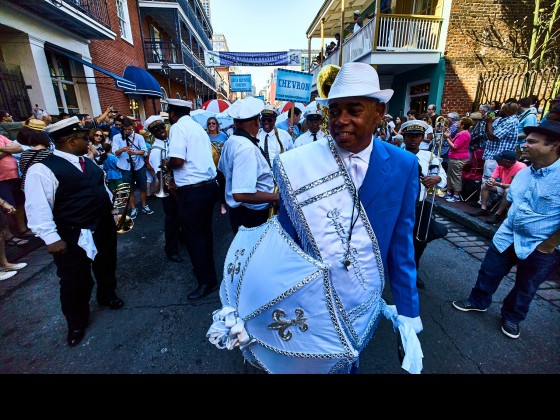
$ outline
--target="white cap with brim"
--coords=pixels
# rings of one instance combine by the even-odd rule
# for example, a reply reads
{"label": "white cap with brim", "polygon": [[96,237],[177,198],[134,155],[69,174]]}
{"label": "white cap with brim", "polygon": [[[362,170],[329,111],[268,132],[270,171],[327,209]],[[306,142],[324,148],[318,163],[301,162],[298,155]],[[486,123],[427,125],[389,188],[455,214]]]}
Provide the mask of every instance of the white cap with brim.
{"label": "white cap with brim", "polygon": [[45,132],[49,133],[54,139],[58,138],[70,135],[70,134],[75,133],[82,131],[89,131],[89,129],[82,127],[79,123],[79,118],[75,116],[70,118],[64,119],[52,124],[45,127]]}
{"label": "white cap with brim", "polygon": [[380,102],[387,103],[393,95],[394,91],[390,89],[381,90],[379,84],[379,78],[376,70],[368,64],[356,62],[343,64],[338,73],[332,85],[327,98],[316,98],[317,103],[323,106],[327,106],[331,100],[335,99],[351,97],[366,97],[378,99]]}
{"label": "white cap with brim", "polygon": [[408,134],[424,134],[429,127],[429,126],[425,121],[419,120],[410,120],[404,122],[401,126],[401,132],[403,135]]}
{"label": "white cap with brim", "polygon": [[162,117],[158,115],[155,115],[151,116],[144,121],[144,127],[150,129],[152,125],[152,127],[163,123],[164,125],[164,121]]}
{"label": "white cap with brim", "polygon": [[192,101],[188,100],[172,99],[167,99],[167,101],[168,105],[172,106],[188,108],[192,108],[193,104]]}
{"label": "white cap with brim", "polygon": [[249,119],[258,115],[263,111],[264,107],[264,101],[253,97],[246,97],[248,98],[241,99],[234,102],[227,110],[228,115],[235,120],[242,120]]}

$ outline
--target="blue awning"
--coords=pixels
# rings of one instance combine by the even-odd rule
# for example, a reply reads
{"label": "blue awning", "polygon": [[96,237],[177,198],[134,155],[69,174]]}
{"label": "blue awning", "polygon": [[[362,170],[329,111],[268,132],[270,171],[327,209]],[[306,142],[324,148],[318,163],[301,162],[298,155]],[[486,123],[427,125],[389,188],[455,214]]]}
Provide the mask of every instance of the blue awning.
{"label": "blue awning", "polygon": [[104,74],[113,78],[117,87],[126,91],[133,92],[136,88],[135,83],[122,77],[115,74],[92,63],[84,60],[69,52],[59,48],[49,45],[45,44],[45,48],[46,48],[54,52],[65,56],[75,61],[87,66]]}
{"label": "blue awning", "polygon": [[125,90],[125,93],[132,93],[137,95],[141,95],[162,98],[161,86],[157,80],[146,70],[133,66],[127,66],[124,71],[123,77],[135,83],[137,89],[129,91]]}

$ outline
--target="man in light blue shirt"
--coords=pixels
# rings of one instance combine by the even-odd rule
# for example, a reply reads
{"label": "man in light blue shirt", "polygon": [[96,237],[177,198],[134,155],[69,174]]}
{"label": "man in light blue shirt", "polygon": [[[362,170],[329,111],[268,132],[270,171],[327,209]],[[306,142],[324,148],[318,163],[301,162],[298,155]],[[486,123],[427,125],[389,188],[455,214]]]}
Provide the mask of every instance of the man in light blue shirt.
{"label": "man in light blue shirt", "polygon": [[537,126],[525,127],[526,141],[523,147],[522,157],[532,162],[531,166],[519,171],[511,183],[507,198],[511,203],[507,218],[497,231],[481,265],[476,283],[467,300],[452,302],[455,308],[462,311],[486,311],[492,302],[492,297],[498,288],[502,280],[510,271],[513,266],[517,265],[515,284],[504,300],[501,309],[502,320],[501,329],[506,336],[517,339],[520,335],[519,325],[526,317],[531,303],[540,285],[549,278],[560,262],[560,190],[558,186],[560,182],[560,122],[550,120]]}
{"label": "man in light blue shirt", "polygon": [[[293,140],[297,139],[301,133],[300,133],[298,125],[302,115],[302,111],[297,107],[291,107],[288,112],[288,118],[285,120],[275,125],[278,128],[287,131],[291,135]],[[292,112],[294,113],[293,118],[293,125],[291,125],[292,116]]]}

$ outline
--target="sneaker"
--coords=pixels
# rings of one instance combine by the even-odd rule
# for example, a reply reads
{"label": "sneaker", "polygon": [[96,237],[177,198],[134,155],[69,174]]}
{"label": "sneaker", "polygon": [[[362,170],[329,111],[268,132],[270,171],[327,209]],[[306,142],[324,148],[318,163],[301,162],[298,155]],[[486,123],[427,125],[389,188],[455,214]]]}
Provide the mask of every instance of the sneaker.
{"label": "sneaker", "polygon": [[12,264],[8,264],[6,267],[0,267],[0,271],[3,272],[13,271],[22,269],[27,266],[27,263],[16,263]]}
{"label": "sneaker", "polygon": [[141,212],[144,214],[152,214],[155,212],[147,205],[143,207],[142,206]]}
{"label": "sneaker", "polygon": [[467,213],[471,216],[474,217],[487,216],[490,214],[487,209],[480,209],[478,210],[473,212]]}
{"label": "sneaker", "polygon": [[0,272],[0,281],[9,279],[17,274],[17,271],[8,271],[4,272]]}
{"label": "sneaker", "polygon": [[470,311],[475,311],[484,312],[488,309],[482,309],[478,308],[473,305],[467,300],[463,300],[465,301],[453,301],[452,304],[455,308],[461,311],[467,312]]}
{"label": "sneaker", "polygon": [[462,201],[460,196],[456,195],[452,195],[452,196],[448,198],[446,196],[446,201],[451,202],[460,202]]}
{"label": "sneaker", "polygon": [[502,332],[507,336],[514,339],[519,338],[520,334],[519,325],[513,321],[502,319],[501,328]]}
{"label": "sneaker", "polygon": [[447,199],[453,197],[453,194],[449,192],[446,192],[443,197],[443,198]]}
{"label": "sneaker", "polygon": [[132,210],[131,208],[131,212],[130,215],[131,219],[135,219],[136,218],[138,213],[138,209],[137,208],[133,208]]}

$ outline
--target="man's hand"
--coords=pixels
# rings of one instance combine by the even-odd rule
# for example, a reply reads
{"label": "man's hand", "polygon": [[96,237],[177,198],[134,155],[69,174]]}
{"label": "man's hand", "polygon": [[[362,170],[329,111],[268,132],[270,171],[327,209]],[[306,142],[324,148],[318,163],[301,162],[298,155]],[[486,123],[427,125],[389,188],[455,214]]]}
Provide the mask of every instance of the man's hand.
{"label": "man's hand", "polygon": [[54,255],[56,254],[61,255],[66,253],[67,251],[67,245],[65,241],[63,240],[59,240],[47,246],[47,249],[49,253]]}
{"label": "man's hand", "polygon": [[441,183],[441,177],[439,176],[423,176],[419,178],[421,182],[426,188],[430,188],[436,186],[440,181]]}
{"label": "man's hand", "polygon": [[548,243],[546,242],[548,241],[543,241],[543,242],[539,244],[536,248],[536,250],[540,252],[545,254],[549,254],[553,253],[556,248],[552,243],[552,245]]}
{"label": "man's hand", "polygon": [[497,180],[491,177],[487,179],[486,184],[487,186],[492,187],[496,186],[497,182],[495,181]]}

